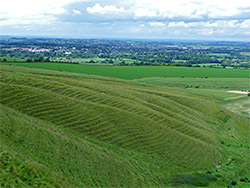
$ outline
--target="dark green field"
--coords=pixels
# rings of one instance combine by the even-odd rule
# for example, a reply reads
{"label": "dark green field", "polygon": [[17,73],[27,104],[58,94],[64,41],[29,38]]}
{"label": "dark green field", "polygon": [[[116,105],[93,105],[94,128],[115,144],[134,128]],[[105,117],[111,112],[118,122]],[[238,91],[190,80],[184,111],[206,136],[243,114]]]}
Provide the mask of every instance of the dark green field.
{"label": "dark green field", "polygon": [[165,66],[102,66],[80,65],[75,64],[53,63],[3,63],[6,65],[12,65],[44,69],[66,71],[78,73],[91,74],[95,75],[112,77],[116,78],[125,79],[136,79],[148,77],[174,77],[195,78],[193,77],[200,78],[206,78],[204,77],[213,78],[249,78],[250,74],[249,70],[230,69],[202,68],[181,67]]}
{"label": "dark green field", "polygon": [[[1,99],[0,154],[0,182],[2,187],[146,187],[226,187],[231,184],[232,180],[237,180],[237,187],[249,187],[250,171],[249,119],[230,112],[220,105],[204,99],[191,91],[162,88],[143,85],[136,82],[98,76],[37,69],[1,65]],[[113,67],[105,70],[112,74],[112,70],[136,70],[141,69],[145,70],[142,74],[150,75],[149,68],[153,68],[154,75],[159,70],[179,70],[183,68],[167,67]],[[97,67],[59,64],[61,67],[56,67],[56,64],[30,64],[30,65],[52,66],[56,69],[64,67],[83,68],[88,67],[91,71]],[[125,72],[119,72],[129,79],[133,79]],[[240,72],[246,74],[242,70],[233,70],[236,75]],[[98,74],[109,73],[101,70]],[[200,69],[206,71],[211,69]]]}

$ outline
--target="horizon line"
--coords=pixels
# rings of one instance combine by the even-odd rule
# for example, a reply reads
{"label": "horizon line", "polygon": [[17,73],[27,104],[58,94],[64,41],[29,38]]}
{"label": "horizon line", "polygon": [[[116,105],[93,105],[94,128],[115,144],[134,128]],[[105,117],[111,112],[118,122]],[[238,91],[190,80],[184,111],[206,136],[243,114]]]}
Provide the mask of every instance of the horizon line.
{"label": "horizon line", "polygon": [[91,37],[87,36],[83,37],[76,36],[76,37],[69,36],[65,36],[41,35],[3,35],[0,34],[0,40],[4,39],[5,38],[46,38],[68,39],[80,39],[99,40],[126,40],[145,41],[149,41],[162,42],[166,41],[166,42],[170,41],[192,42],[190,41],[199,42],[241,42],[246,43],[250,42],[250,39],[249,41],[235,40],[230,40],[222,39],[224,40],[214,39],[179,39],[173,38],[175,39],[167,38],[142,38],[118,37],[101,37],[95,36],[97,37]]}

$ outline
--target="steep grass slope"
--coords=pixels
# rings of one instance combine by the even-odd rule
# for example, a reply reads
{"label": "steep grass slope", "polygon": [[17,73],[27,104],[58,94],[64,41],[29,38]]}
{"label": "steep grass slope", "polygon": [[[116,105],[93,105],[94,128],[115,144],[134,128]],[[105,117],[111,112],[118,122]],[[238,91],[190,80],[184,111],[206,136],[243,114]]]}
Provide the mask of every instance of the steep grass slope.
{"label": "steep grass slope", "polygon": [[[1,122],[0,135],[2,139],[0,143],[1,155],[1,166],[3,186],[15,185],[18,181],[31,186],[44,186],[45,181],[52,187],[58,185],[67,186],[138,187],[167,186],[171,184],[172,175],[206,171],[215,169],[214,164],[220,164],[226,176],[216,183],[223,184],[231,178],[242,173],[248,175],[248,159],[249,119],[236,116],[214,103],[164,89],[143,86],[132,82],[88,75],[64,73],[15,67],[1,66]],[[229,159],[241,156],[236,164],[241,166],[240,170],[235,168],[232,172],[226,165]],[[35,178],[25,174],[26,170],[21,171],[15,161],[21,161],[23,168],[32,169],[38,174]],[[6,176],[10,175],[14,177],[7,182]],[[15,159],[6,163],[10,157]]]}

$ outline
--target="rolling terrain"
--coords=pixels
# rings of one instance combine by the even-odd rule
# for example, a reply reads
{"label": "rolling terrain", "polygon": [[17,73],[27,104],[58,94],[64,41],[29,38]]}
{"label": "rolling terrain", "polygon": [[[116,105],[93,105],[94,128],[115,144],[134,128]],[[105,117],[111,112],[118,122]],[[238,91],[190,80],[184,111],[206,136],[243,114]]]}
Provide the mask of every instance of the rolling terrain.
{"label": "rolling terrain", "polygon": [[[182,185],[189,186],[195,185],[199,186],[224,187],[230,184],[232,180],[237,180],[239,186],[246,187],[250,185],[246,179],[250,177],[249,147],[250,119],[236,115],[217,104],[198,97],[188,91],[179,92],[165,88],[150,87],[139,83],[113,78],[55,71],[1,65],[1,87],[0,168],[0,186],[4,187],[21,185],[26,186],[54,187],[59,186],[70,187],[170,187]],[[239,182],[240,178],[245,178],[244,182]]]}

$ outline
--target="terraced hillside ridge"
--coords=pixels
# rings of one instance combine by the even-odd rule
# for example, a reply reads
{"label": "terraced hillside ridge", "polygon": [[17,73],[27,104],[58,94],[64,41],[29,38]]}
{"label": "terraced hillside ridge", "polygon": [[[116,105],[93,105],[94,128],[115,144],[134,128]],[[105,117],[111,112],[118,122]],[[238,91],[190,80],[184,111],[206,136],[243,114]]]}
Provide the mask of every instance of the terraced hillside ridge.
{"label": "terraced hillside ridge", "polygon": [[[16,186],[20,184],[30,186],[49,186],[54,187],[58,185],[65,187],[145,187],[176,186],[180,184],[215,186],[230,184],[231,179],[249,175],[249,128],[250,120],[232,113],[215,103],[182,93],[176,93],[172,90],[145,86],[137,83],[111,78],[80,74],[51,71],[8,66],[1,66],[1,91],[0,164],[0,178],[1,186]],[[180,177],[189,178],[202,174],[192,182],[186,181],[179,181]],[[201,175],[209,171],[212,178]]]}

